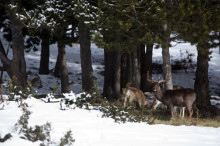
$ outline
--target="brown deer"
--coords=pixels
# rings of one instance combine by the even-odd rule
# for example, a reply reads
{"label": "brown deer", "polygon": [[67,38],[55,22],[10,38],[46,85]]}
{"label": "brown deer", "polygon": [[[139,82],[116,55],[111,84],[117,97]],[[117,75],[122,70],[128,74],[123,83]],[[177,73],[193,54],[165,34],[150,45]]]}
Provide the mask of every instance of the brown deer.
{"label": "brown deer", "polygon": [[[166,106],[161,103],[163,102],[161,102],[155,98],[154,93],[148,92],[144,92],[144,96],[145,94],[149,99],[153,99],[153,103],[151,104],[151,108],[156,109],[159,107],[168,108]],[[182,117],[183,119],[185,111],[185,107],[180,107],[179,117]],[[178,85],[174,85],[173,88],[173,90],[184,89],[182,86]],[[174,110],[175,108],[175,113],[177,113],[177,108],[175,105]]]}
{"label": "brown deer", "polygon": [[[161,103],[163,102],[161,102],[155,98],[153,93],[147,92],[144,93],[148,98],[153,99],[153,102],[151,107],[154,109],[156,109],[160,106],[166,108],[168,108],[166,106]],[[179,116],[180,117],[184,117],[185,107],[181,107],[180,109]],[[182,86],[178,85],[174,85],[173,87],[173,91],[174,90],[184,89]],[[175,105],[175,110],[177,114],[177,108]]]}
{"label": "brown deer", "polygon": [[136,104],[136,109],[137,109],[143,106],[148,107],[148,102],[146,100],[144,95],[142,91],[136,88],[132,87],[127,87],[129,88],[122,88],[123,95],[124,101],[124,107],[126,107],[128,101],[130,103],[135,102]]}
{"label": "brown deer", "polygon": [[153,89],[155,93],[155,98],[160,101],[170,109],[172,119],[174,116],[174,106],[181,107],[186,107],[189,113],[189,117],[191,118],[193,114],[193,110],[197,111],[196,112],[196,117],[198,118],[199,115],[198,114],[199,111],[197,107],[196,106],[196,100],[197,96],[196,92],[192,89],[188,88],[184,89],[172,90],[165,90],[161,89],[160,85],[168,80],[167,79],[168,73],[166,76],[165,80],[158,80],[158,82],[154,82],[154,81],[149,79],[149,71],[147,74],[147,81],[153,83]]}

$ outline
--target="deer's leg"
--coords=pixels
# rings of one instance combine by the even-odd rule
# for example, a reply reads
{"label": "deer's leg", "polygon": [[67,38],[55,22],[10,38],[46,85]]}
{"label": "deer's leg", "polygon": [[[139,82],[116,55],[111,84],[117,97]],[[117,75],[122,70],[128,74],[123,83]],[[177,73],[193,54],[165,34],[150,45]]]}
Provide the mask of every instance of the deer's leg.
{"label": "deer's leg", "polygon": [[128,99],[126,95],[124,98],[124,107],[126,107],[127,101]]}
{"label": "deer's leg", "polygon": [[199,118],[199,111],[195,103],[193,105],[193,110],[197,111],[196,112],[196,118]]}
{"label": "deer's leg", "polygon": [[178,116],[178,107],[176,106],[174,106],[174,115],[177,116]]}
{"label": "deer's leg", "polygon": [[180,107],[180,112],[179,117],[184,118],[185,112],[185,107]]}
{"label": "deer's leg", "polygon": [[139,102],[135,102],[136,104],[136,109],[139,110],[141,109],[141,106]]}
{"label": "deer's leg", "polygon": [[186,107],[189,113],[189,118],[191,118],[193,114],[193,112],[192,105],[190,104],[186,104]]}
{"label": "deer's leg", "polygon": [[182,114],[182,118],[184,118],[185,112],[185,107],[183,107],[181,108]]}
{"label": "deer's leg", "polygon": [[171,115],[171,119],[175,118],[174,117],[174,109],[173,105],[169,105],[169,107]]}
{"label": "deer's leg", "polygon": [[192,108],[188,108],[189,116],[190,120],[192,117],[193,113],[193,109]]}
{"label": "deer's leg", "polygon": [[182,107],[179,107],[179,117],[182,117]]}

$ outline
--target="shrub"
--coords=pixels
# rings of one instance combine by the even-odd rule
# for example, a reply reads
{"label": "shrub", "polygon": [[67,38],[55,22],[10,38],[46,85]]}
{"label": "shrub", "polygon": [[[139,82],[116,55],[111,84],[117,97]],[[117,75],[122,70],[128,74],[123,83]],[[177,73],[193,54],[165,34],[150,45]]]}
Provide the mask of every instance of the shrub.
{"label": "shrub", "polygon": [[34,142],[39,140],[43,142],[41,145],[41,146],[48,145],[51,143],[50,133],[51,129],[51,125],[50,123],[46,123],[45,125],[40,126],[36,125],[33,129],[33,127],[28,127],[28,123],[29,117],[31,113],[27,108],[28,107],[23,106],[22,108],[22,112],[23,112],[17,123],[15,124],[15,128],[19,133],[20,134],[24,134],[21,137],[21,138],[26,139],[30,141]]}
{"label": "shrub", "polygon": [[74,140],[72,136],[72,131],[71,130],[67,131],[67,133],[63,136],[65,137],[61,138],[60,146],[70,146],[75,142],[75,138]]}
{"label": "shrub", "polygon": [[10,79],[6,85],[4,85],[6,89],[9,93],[9,100],[15,100],[19,101],[20,100],[22,104],[22,99],[27,99],[28,97],[33,95],[34,97],[35,91],[31,83],[32,82],[27,81],[27,86],[24,88],[20,87],[22,86],[17,86],[17,79],[14,75],[11,80]]}

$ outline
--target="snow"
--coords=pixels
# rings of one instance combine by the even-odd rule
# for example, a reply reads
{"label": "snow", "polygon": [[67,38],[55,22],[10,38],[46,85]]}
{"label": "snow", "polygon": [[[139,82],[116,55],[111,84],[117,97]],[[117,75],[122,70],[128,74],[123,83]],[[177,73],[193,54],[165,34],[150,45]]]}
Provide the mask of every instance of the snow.
{"label": "snow", "polygon": [[[154,125],[149,125],[145,123],[127,123],[123,124],[115,123],[113,119],[107,118],[102,118],[101,115],[102,115],[99,111],[91,110],[90,111],[77,108],[73,110],[59,110],[59,103],[45,103],[40,100],[34,99],[27,99],[26,103],[29,105],[29,109],[33,112],[30,117],[29,124],[31,126],[38,125],[42,125],[47,122],[51,122],[52,126],[52,130],[51,137],[54,142],[59,143],[60,138],[64,135],[65,132],[71,129],[72,130],[74,139],[76,140],[74,144],[76,146],[120,146],[127,145],[125,146],[142,145],[158,145],[169,146],[176,145],[183,146],[185,145],[190,146],[201,145],[205,146],[206,145],[219,146],[220,140],[220,128],[194,127],[196,126],[180,126]],[[13,145],[17,143],[25,145],[26,144],[39,145],[39,142],[33,143],[28,142],[24,140],[21,140],[13,129],[14,125],[21,114],[20,110],[15,103],[11,103],[5,107],[5,109],[0,111],[0,114],[2,118],[0,126],[0,131],[2,135],[12,131],[13,137],[2,145]]]}
{"label": "snow", "polygon": [[[125,123],[115,123],[113,119],[109,118],[103,118],[101,112],[97,110],[87,110],[76,107],[74,109],[60,110],[60,102],[46,103],[46,99],[42,100],[38,99],[30,98],[25,101],[29,106],[28,108],[32,113],[29,120],[29,126],[42,125],[48,122],[51,123],[52,128],[51,135],[51,140],[55,142],[53,145],[58,145],[60,140],[68,130],[72,131],[75,140],[74,145],[77,146],[132,146],[137,145],[146,146],[144,145],[159,146],[161,145],[166,146],[195,146],[199,145],[206,146],[220,146],[220,128],[208,127],[186,126],[154,125],[150,125],[145,122],[137,123],[133,123],[129,122]],[[3,110],[0,110],[0,136],[3,137],[6,133],[11,133],[13,137],[9,140],[0,144],[4,146],[25,145],[36,146],[42,143],[38,141],[34,143],[20,138],[21,135],[16,131],[14,127],[22,113],[21,108],[18,108],[17,104],[13,101],[8,104],[6,104]],[[72,99],[75,99],[81,91],[81,76],[80,53],[80,49],[78,44],[73,44],[73,47],[66,46],[67,63],[70,82],[75,82],[71,87],[72,93],[65,95]],[[212,97],[218,98],[219,91],[220,67],[220,56],[217,51],[213,49],[212,57],[209,63],[210,87]],[[104,69],[103,63],[104,59],[103,55],[104,53],[103,49],[99,49],[93,43],[91,47],[92,53],[93,70],[100,90],[102,90],[103,84],[103,76],[98,73]],[[172,62],[178,59],[184,58],[187,50],[195,55],[192,58],[195,63],[197,56],[196,48],[187,43],[183,43],[175,46],[170,49]],[[187,72],[182,71],[173,73],[173,80],[175,84],[193,88],[195,75],[194,70]],[[38,72],[40,57],[40,48],[38,45],[39,51],[35,52],[32,51],[25,54],[27,66],[27,70],[37,74]],[[52,93],[51,88],[60,84],[60,80],[50,75],[39,75],[43,83],[43,88],[37,89],[39,93]],[[50,69],[54,69],[57,56],[57,44],[50,45]],[[153,56],[153,61],[161,62],[161,49],[154,49]],[[7,74],[4,72],[4,81],[7,82],[8,78]],[[211,100],[212,104],[216,104],[220,102],[214,100]],[[3,45],[8,46],[7,42],[3,40]],[[154,74],[155,78],[161,74]],[[181,56],[180,49],[183,55]],[[60,88],[57,92],[60,92]],[[3,93],[6,93],[3,89]]]}

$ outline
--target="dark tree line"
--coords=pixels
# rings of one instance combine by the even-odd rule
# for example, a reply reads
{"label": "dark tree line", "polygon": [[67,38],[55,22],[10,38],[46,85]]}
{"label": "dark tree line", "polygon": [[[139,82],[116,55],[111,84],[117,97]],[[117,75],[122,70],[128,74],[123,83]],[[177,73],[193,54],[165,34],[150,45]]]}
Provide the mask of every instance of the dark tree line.
{"label": "dark tree line", "polygon": [[[121,98],[121,89],[129,85],[145,91],[151,91],[151,85],[146,80],[147,70],[152,77],[152,54],[153,46],[162,47],[162,53],[163,63],[162,68],[164,78],[168,71],[168,79],[165,85],[165,89],[172,89],[172,72],[169,49],[172,41],[187,41],[197,46],[198,53],[195,85],[195,89],[199,95],[198,104],[204,115],[208,115],[212,114],[212,108],[210,102],[208,72],[209,48],[219,46],[219,41],[220,23],[220,16],[218,0],[207,1],[207,0],[188,1],[182,0],[157,0],[159,1],[149,0],[136,1],[134,0],[118,0],[120,1],[108,0],[103,1],[99,0],[75,1],[63,0],[59,1],[51,0],[33,0],[27,1],[9,0],[2,0],[0,4],[0,27],[9,33],[9,39],[12,43],[13,55],[13,59],[9,60],[3,47],[0,41],[0,56],[3,66],[3,70],[6,70],[10,77],[16,76],[18,80],[18,85],[25,87],[27,79],[24,55],[24,35],[31,35],[38,36],[41,40],[41,57],[39,71],[40,74],[49,74],[50,43],[58,42],[58,53],[56,66],[53,74],[61,79],[61,92],[70,92],[68,73],[66,62],[65,46],[75,42],[80,42],[80,52],[82,75],[82,89],[89,92],[92,88],[94,82],[90,48],[92,36],[94,42],[99,46],[104,48],[105,68],[104,79],[103,96],[112,101]],[[68,35],[69,30],[72,31]]]}

